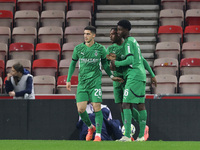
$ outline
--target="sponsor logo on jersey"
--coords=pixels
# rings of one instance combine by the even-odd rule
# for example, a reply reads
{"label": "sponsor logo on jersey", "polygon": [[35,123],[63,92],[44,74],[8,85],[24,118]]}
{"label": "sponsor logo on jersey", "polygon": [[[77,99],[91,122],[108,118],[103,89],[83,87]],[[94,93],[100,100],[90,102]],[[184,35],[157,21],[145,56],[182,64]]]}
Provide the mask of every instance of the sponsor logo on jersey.
{"label": "sponsor logo on jersey", "polygon": [[80,61],[82,63],[94,63],[99,62],[99,59],[91,58],[81,58]]}
{"label": "sponsor logo on jersey", "polygon": [[96,49],[95,51],[95,56],[99,55],[98,54],[98,51]]}

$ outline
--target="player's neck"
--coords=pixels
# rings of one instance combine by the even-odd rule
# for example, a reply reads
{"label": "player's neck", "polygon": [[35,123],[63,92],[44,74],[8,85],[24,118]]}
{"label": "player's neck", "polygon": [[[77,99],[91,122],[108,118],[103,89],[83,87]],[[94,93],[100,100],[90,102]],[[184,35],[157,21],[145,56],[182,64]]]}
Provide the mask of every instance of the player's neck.
{"label": "player's neck", "polygon": [[94,40],[89,41],[91,42],[86,43],[85,42],[86,46],[90,47],[95,43]]}
{"label": "player's neck", "polygon": [[122,39],[116,42],[117,45],[122,45],[122,44],[124,40]]}

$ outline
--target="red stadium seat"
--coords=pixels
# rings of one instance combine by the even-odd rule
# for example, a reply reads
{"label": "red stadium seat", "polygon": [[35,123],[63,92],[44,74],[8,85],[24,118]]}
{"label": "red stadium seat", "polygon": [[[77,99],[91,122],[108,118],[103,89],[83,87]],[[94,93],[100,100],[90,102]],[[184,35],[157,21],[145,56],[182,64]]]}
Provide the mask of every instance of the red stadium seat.
{"label": "red stadium seat", "polygon": [[200,9],[200,1],[198,0],[187,0],[187,9]]}
{"label": "red stadium seat", "polygon": [[40,76],[34,76],[33,81],[34,86],[34,90],[35,94],[55,94],[56,81],[54,76],[42,75]]}
{"label": "red stadium seat", "polygon": [[176,42],[181,43],[182,41],[183,34],[183,30],[181,26],[169,25],[165,25],[167,26],[160,26],[158,30],[158,38],[159,42]]}
{"label": "red stadium seat", "polygon": [[189,9],[191,10],[187,10],[186,13],[186,18],[185,16],[186,20],[185,18],[186,24],[187,25],[189,26],[194,25],[200,25],[200,9]]}
{"label": "red stadium seat", "polygon": [[9,52],[9,58],[12,59],[27,59],[31,61],[32,62],[34,54],[34,45],[30,43],[12,43],[11,45],[10,43]]}
{"label": "red stadium seat", "polygon": [[39,12],[42,10],[42,0],[17,0],[17,4],[18,10],[35,10]]}
{"label": "red stadium seat", "polygon": [[183,42],[182,51],[182,57],[185,58],[200,58],[200,42],[185,42],[184,44]]}
{"label": "red stadium seat", "polygon": [[0,77],[2,77],[2,80],[4,78],[5,74],[5,65],[4,60],[0,60]]}
{"label": "red stadium seat", "polygon": [[71,92],[67,91],[66,87],[67,77],[66,75],[62,75],[64,76],[59,76],[57,82],[57,88],[58,94],[76,94],[78,82],[78,76],[72,76],[71,81],[71,90],[72,90]]}
{"label": "red stadium seat", "polygon": [[40,43],[36,45],[36,49],[35,53],[36,59],[54,59],[58,61],[59,63],[60,57],[60,53],[61,51],[60,44],[56,43]]}
{"label": "red stadium seat", "polygon": [[156,75],[165,74],[178,75],[178,60],[173,58],[158,58],[160,59],[155,59],[154,62],[154,70]]}
{"label": "red stadium seat", "polygon": [[4,60],[2,61],[6,62],[7,58],[8,47],[7,44],[3,43],[0,43],[0,60]]}
{"label": "red stadium seat", "polygon": [[95,1],[93,0],[69,0],[69,5],[71,10],[87,10],[93,12],[94,12],[94,5]]}
{"label": "red stadium seat", "polygon": [[200,42],[200,26],[189,26],[185,27],[184,35],[185,41],[186,42],[196,42],[194,41]]}
{"label": "red stadium seat", "polygon": [[41,75],[48,75],[52,76],[57,77],[57,71],[58,65],[56,60],[52,59],[38,59],[33,61],[32,71],[34,76]]}
{"label": "red stadium seat", "polygon": [[200,58],[185,58],[181,60],[180,64],[180,68],[182,75],[193,74],[200,74]]}
{"label": "red stadium seat", "polygon": [[177,92],[176,90],[177,88],[177,77],[174,75],[163,74],[161,75],[156,75],[155,77],[157,81],[157,87],[153,87],[154,94],[173,94]]}
{"label": "red stadium seat", "polygon": [[180,75],[179,84],[179,92],[183,94],[199,94],[200,92],[200,75],[182,75],[181,77]]}
{"label": "red stadium seat", "polygon": [[0,10],[0,26],[3,26],[8,27],[12,29],[13,25],[13,13],[11,11],[5,10]]}
{"label": "red stadium seat", "polygon": [[68,0],[43,0],[44,11],[45,10],[61,10],[65,12],[69,9],[67,9],[68,5]]}
{"label": "red stadium seat", "polygon": [[0,0],[0,10],[7,10],[12,12],[13,14],[15,12],[16,6],[16,0]]}

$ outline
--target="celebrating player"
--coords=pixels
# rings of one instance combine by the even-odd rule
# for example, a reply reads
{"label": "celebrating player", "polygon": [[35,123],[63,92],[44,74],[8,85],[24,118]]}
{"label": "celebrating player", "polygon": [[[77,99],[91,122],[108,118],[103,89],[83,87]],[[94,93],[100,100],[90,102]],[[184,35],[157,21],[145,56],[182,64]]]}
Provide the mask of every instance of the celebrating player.
{"label": "celebrating player", "polygon": [[[84,30],[84,38],[85,42],[80,44],[75,47],[73,52],[72,59],[71,63],[69,68],[67,81],[66,86],[67,90],[71,91],[71,84],[70,80],[75,68],[75,66],[78,60],[80,65],[79,70],[79,82],[78,84],[76,97],[78,113],[83,121],[88,127],[88,133],[86,136],[86,141],[90,141],[93,137],[93,133],[96,131],[95,137],[94,141],[101,141],[101,131],[102,127],[103,117],[101,109],[102,96],[101,85],[101,81],[102,73],[100,69],[100,61],[106,73],[110,76],[110,78],[114,81],[124,82],[121,78],[115,77],[112,74],[108,65],[106,58],[106,50],[104,46],[95,42],[94,39],[96,35],[96,28],[92,26],[87,26]],[[87,101],[91,100],[94,109],[95,115],[96,128],[93,124],[92,124],[90,120],[86,111]]]}

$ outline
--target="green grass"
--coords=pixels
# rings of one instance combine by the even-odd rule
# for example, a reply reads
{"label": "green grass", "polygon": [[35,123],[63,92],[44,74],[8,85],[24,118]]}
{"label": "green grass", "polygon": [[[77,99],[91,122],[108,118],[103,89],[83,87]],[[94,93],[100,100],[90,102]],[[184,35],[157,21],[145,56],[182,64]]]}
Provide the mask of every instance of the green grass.
{"label": "green grass", "polygon": [[157,141],[137,142],[124,142],[108,141],[96,142],[90,141],[92,142],[81,141],[77,141],[57,140],[0,140],[0,150],[108,150],[159,150],[196,150],[200,148],[200,142],[196,142],[184,141],[183,142],[177,141],[170,142],[162,141]]}

